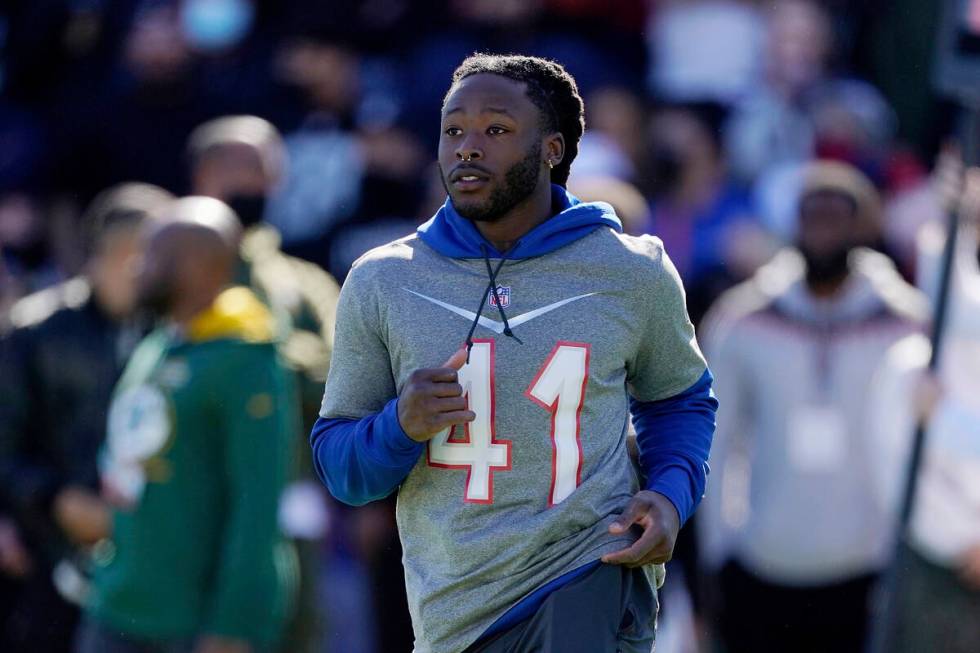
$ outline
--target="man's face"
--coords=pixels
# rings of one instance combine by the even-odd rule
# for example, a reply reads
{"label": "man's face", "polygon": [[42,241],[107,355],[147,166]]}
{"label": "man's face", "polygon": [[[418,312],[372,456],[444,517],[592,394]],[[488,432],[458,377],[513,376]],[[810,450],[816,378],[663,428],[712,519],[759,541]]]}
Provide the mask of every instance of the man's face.
{"label": "man's face", "polygon": [[550,176],[542,147],[541,118],[538,109],[527,96],[525,84],[492,74],[478,74],[466,78],[453,87],[443,108],[438,158],[442,181],[457,212],[470,220],[490,222],[496,221],[530,196],[541,183],[549,183]]}
{"label": "man's face", "polygon": [[272,191],[277,181],[265,167],[261,152],[254,146],[242,143],[226,145],[205,156],[195,169],[193,182],[195,194],[213,197],[227,203],[235,212],[244,226],[249,227],[261,221],[264,217],[266,198]]}
{"label": "man's face", "polygon": [[808,274],[814,280],[830,280],[846,273],[848,253],[858,244],[856,206],[851,199],[839,193],[820,191],[811,194],[801,199],[797,245],[807,262]]}
{"label": "man's face", "polygon": [[142,253],[142,245],[141,230],[136,226],[118,228],[104,235],[98,247],[98,251],[89,264],[91,276],[97,296],[104,309],[114,316],[122,318],[128,315],[135,309],[137,300],[137,269]]}
{"label": "man's face", "polygon": [[827,19],[821,8],[809,0],[797,0],[778,4],[773,8],[768,29],[769,37],[767,64],[770,68],[770,73],[777,82],[788,85],[794,91],[802,90],[819,79],[823,72],[828,46]]}
{"label": "man's face", "polygon": [[225,145],[203,158],[194,172],[193,187],[194,194],[209,196],[226,202],[234,195],[267,195],[271,190],[277,180],[271,179],[264,167],[261,153],[253,146],[243,143]]}

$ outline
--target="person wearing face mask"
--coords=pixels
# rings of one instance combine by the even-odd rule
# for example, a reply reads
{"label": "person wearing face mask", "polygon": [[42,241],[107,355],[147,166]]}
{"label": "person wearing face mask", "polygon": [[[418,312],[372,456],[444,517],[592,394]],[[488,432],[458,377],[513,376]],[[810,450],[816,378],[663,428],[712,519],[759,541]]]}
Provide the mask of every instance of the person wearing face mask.
{"label": "person wearing face mask", "polygon": [[724,294],[706,318],[702,335],[723,404],[710,463],[714,480],[709,486],[698,534],[707,570],[718,574],[720,636],[731,653],[862,651],[865,638],[869,592],[888,555],[889,515],[876,501],[872,480],[873,455],[866,426],[873,375],[893,343],[916,331],[928,314],[924,298],[901,278],[888,258],[861,246],[873,240],[878,220],[878,194],[862,174],[847,164],[819,160],[809,166],[799,200],[796,246],[780,253],[750,280]]}
{"label": "person wearing face mask", "polygon": [[723,290],[744,279],[768,258],[753,245],[761,241],[761,228],[756,221],[748,194],[732,183],[718,133],[724,114],[724,108],[710,102],[663,105],[654,113],[651,124],[649,149],[645,163],[649,180],[650,216],[647,232],[659,236],[669,249],[687,289],[687,304],[696,325],[711,304]]}
{"label": "person wearing face mask", "polygon": [[[268,197],[277,189],[286,164],[286,149],[277,128],[263,118],[242,115],[217,118],[199,126],[189,137],[188,148],[192,192],[224,201],[238,217],[243,227],[235,271],[235,283],[249,288],[275,315],[280,334],[279,351],[289,368],[297,374],[302,425],[295,433],[296,440],[304,439],[317,419],[333,344],[334,318],[340,287],[329,274],[316,265],[282,253],[278,230],[264,220]],[[282,514],[306,517],[283,524],[285,532],[294,538],[300,560],[301,577],[299,604],[283,650],[303,650],[318,637],[314,598],[319,555],[318,538],[322,536],[325,513],[322,489],[313,479],[307,446],[296,446],[298,453],[283,500]]]}
{"label": "person wearing face mask", "polygon": [[221,200],[233,209],[243,227],[235,282],[250,287],[257,296],[279,316],[280,328],[287,333],[282,351],[290,365],[301,373],[305,419],[311,426],[317,415],[332,346],[334,316],[339,287],[332,277],[317,266],[282,253],[278,231],[264,220],[267,199],[277,188],[286,164],[286,153],[281,136],[272,124],[255,116],[226,116],[202,124],[190,135],[188,146],[192,193]]}

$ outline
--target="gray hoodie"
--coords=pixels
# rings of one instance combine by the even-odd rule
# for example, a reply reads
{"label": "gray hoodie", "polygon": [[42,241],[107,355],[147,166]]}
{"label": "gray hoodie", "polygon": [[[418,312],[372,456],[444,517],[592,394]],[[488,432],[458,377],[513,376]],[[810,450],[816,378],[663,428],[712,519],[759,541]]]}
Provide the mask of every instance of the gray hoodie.
{"label": "gray hoodie", "polygon": [[[436,436],[417,459],[398,490],[397,520],[403,547],[407,589],[418,653],[462,651],[510,608],[551,580],[632,543],[635,534],[611,535],[608,528],[640,486],[627,453],[628,395],[647,402],[669,398],[693,386],[707,370],[687,317],[680,280],[657,238],[625,236],[606,226],[601,226],[547,254],[506,261],[497,278],[516,339],[505,337],[497,307],[483,301],[469,364],[460,373],[472,409],[481,417],[466,427]],[[487,272],[484,260],[445,256],[414,235],[369,252],[353,266],[341,293],[334,353],[321,412],[323,419],[362,418],[378,413],[398,395],[414,369],[438,366],[460,347],[474,318],[475,298],[486,297]]]}

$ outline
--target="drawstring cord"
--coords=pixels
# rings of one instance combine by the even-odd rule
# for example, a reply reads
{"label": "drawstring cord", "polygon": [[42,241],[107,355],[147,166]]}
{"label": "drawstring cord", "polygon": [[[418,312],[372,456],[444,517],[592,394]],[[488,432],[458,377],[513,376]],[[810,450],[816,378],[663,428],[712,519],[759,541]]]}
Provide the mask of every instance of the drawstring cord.
{"label": "drawstring cord", "polygon": [[480,244],[484,254],[484,259],[489,277],[494,300],[496,304],[504,326],[504,335],[512,338],[520,344],[523,344],[521,340],[514,335],[510,327],[498,293],[498,285],[496,279],[505,259],[503,257],[495,270],[492,269],[485,245]]}
{"label": "drawstring cord", "polygon": [[509,325],[506,314],[501,303],[497,288],[497,277],[506,260],[507,254],[515,249],[518,243],[514,244],[501,258],[495,269],[491,266],[488,250],[485,244],[481,243],[481,250],[487,269],[489,283],[482,296],[473,321],[466,338],[466,349],[467,353],[466,362],[469,363],[470,352],[473,346],[472,338],[479,321],[483,307],[488,297],[492,293],[504,326],[504,335],[513,339],[523,345],[521,340],[514,334]]}
{"label": "drawstring cord", "polygon": [[473,342],[472,337],[479,322],[480,312],[489,295],[491,290],[489,285],[485,290],[481,298],[480,304],[477,308],[476,315],[472,323],[466,338],[466,348],[467,354],[466,359],[466,363],[469,363],[470,352],[473,346]]}

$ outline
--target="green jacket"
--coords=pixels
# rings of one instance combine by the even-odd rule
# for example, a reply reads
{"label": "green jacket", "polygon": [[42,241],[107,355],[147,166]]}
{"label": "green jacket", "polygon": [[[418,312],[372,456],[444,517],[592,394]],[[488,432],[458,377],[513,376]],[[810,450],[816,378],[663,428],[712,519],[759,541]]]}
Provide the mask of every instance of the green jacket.
{"label": "green jacket", "polygon": [[278,501],[290,456],[290,440],[298,428],[294,377],[282,367],[273,341],[274,323],[268,311],[248,289],[229,288],[180,335],[164,328],[153,332],[138,347],[117,386],[109,415],[107,441],[101,465],[104,488],[121,508],[115,514],[112,540],[96,547],[96,566],[90,612],[97,620],[134,636],[169,638],[213,634],[246,639],[261,647],[276,641],[288,608],[291,563],[277,524]]}

